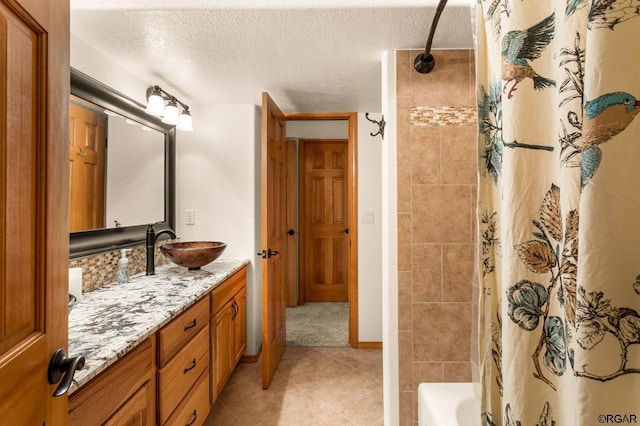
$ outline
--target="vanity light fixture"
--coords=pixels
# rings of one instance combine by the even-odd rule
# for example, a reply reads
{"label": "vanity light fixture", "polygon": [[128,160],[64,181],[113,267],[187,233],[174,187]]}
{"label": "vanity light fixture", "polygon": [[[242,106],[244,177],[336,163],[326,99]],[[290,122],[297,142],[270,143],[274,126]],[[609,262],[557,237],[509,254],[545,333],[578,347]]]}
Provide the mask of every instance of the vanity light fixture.
{"label": "vanity light fixture", "polygon": [[147,90],[147,98],[148,102],[145,110],[148,114],[162,117],[162,122],[171,125],[177,126],[177,129],[185,131],[193,131],[193,127],[192,118],[188,106],[175,97],[157,86],[150,86]]}
{"label": "vanity light fixture", "polygon": [[147,91],[147,96],[148,102],[146,112],[151,115],[158,116],[163,116],[165,107],[164,101],[161,90],[159,86],[155,86],[149,89],[152,89]]}
{"label": "vanity light fixture", "polygon": [[177,129],[185,131],[193,131],[192,117],[188,108],[187,106],[186,110],[185,108],[180,115],[179,120],[177,127]]}
{"label": "vanity light fixture", "polygon": [[179,115],[180,115],[176,100],[174,98],[169,100],[169,101],[165,107],[164,111],[164,115],[161,122],[171,125],[177,125],[179,120]]}

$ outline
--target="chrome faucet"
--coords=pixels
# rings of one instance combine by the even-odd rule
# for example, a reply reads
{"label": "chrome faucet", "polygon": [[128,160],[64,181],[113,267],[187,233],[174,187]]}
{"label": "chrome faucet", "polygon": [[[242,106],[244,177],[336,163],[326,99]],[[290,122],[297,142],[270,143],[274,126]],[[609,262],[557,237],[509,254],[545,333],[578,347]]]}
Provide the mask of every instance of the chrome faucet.
{"label": "chrome faucet", "polygon": [[172,230],[168,228],[161,230],[158,232],[155,231],[154,226],[161,222],[156,222],[158,223],[148,225],[146,233],[146,275],[155,275],[155,244],[159,236],[165,233],[169,235],[171,238],[176,239],[176,234]]}

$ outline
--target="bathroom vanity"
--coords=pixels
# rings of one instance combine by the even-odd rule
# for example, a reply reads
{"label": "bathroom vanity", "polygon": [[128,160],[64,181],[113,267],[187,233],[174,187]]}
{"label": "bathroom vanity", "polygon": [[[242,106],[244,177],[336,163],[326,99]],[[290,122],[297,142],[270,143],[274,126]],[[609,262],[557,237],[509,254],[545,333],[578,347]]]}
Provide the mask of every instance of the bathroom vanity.
{"label": "bathroom vanity", "polygon": [[201,425],[246,348],[246,307],[247,259],[222,258],[195,272],[172,265],[160,267],[154,276],[136,275],[128,283],[110,285],[85,295],[69,314],[69,353],[86,356],[85,368],[76,372],[69,396],[69,425],[84,425]]}

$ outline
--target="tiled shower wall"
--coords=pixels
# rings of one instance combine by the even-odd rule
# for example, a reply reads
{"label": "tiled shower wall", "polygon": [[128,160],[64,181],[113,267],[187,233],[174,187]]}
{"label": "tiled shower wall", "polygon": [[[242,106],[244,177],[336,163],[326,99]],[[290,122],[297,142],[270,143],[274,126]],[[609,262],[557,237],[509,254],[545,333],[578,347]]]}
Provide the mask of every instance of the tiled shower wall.
{"label": "tiled shower wall", "polygon": [[420,51],[403,50],[396,53],[397,65],[398,237],[399,346],[400,398],[401,425],[417,424],[417,387],[420,382],[452,382],[471,381],[472,288],[474,259],[475,210],[477,181],[474,51],[470,50],[433,51],[437,66],[431,73],[423,75],[413,70],[413,60]]}

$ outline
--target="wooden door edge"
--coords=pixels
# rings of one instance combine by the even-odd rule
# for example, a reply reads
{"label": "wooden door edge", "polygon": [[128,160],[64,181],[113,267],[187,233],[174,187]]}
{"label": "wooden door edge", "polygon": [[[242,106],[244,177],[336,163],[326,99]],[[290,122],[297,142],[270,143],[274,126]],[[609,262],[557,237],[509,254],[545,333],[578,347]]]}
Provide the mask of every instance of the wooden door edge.
{"label": "wooden door edge", "polygon": [[349,255],[349,272],[348,276],[349,298],[349,341],[352,348],[358,347],[358,328],[359,324],[358,317],[358,222],[357,218],[358,214],[357,183],[357,113],[350,113],[348,119],[348,171],[348,200],[349,206],[348,211],[350,236]]}
{"label": "wooden door edge", "polygon": [[304,167],[301,166],[304,160],[305,146],[304,140],[300,139],[298,143],[298,154],[297,158],[298,166],[298,191],[297,198],[299,209],[298,234],[298,249],[297,253],[298,265],[298,281],[297,285],[298,291],[298,306],[301,306],[305,304],[305,287],[302,283],[302,277],[304,277],[305,272],[305,268],[303,260],[305,252],[304,245],[305,232],[304,230],[303,217],[304,207],[302,203],[300,203],[300,194],[306,190],[304,179]]}

